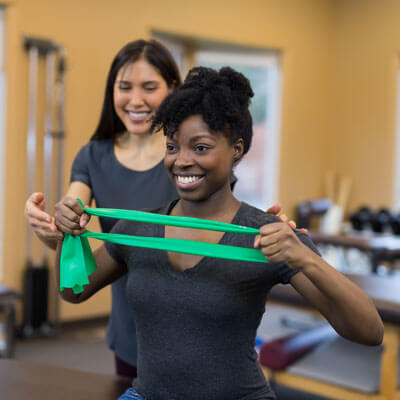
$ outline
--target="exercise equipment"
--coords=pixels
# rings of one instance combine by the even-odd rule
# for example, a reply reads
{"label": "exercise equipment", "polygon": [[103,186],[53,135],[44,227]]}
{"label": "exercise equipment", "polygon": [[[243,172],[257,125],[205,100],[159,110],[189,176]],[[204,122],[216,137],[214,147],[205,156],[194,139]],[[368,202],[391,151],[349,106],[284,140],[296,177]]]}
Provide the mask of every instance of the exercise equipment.
{"label": "exercise equipment", "polygon": [[272,370],[280,370],[285,369],[305,355],[313,350],[322,343],[324,343],[329,340],[332,340],[338,336],[332,327],[329,324],[317,327],[298,333],[293,334],[267,342],[261,345],[260,350],[260,361],[261,365],[265,366]]}
{"label": "exercise equipment", "polygon": [[[142,247],[202,256],[235,260],[268,263],[260,250],[226,245],[179,239],[165,238],[143,237],[109,233],[97,233],[86,230],[82,235],[76,236],[65,234],[60,263],[60,291],[71,287],[76,295],[84,290],[84,286],[90,282],[88,278],[97,267],[87,239],[94,238],[114,243],[138,247]],[[225,232],[252,235],[259,235],[259,229],[215,221],[212,221],[189,217],[182,217],[163,215],[140,211],[97,208],[86,208],[81,201],[77,198],[86,213],[94,215],[148,223]]]}
{"label": "exercise equipment", "polygon": [[[44,89],[45,95],[45,107],[43,145],[43,165],[44,173],[43,180],[44,192],[46,196],[46,211],[49,212],[52,205],[53,183],[53,154],[54,140],[57,139],[58,143],[56,174],[57,182],[56,195],[59,199],[62,195],[63,166],[64,112],[64,89],[65,51],[63,47],[50,40],[28,36],[23,38],[24,48],[28,52],[29,66],[28,124],[27,141],[27,193],[29,197],[35,190],[37,143],[39,139],[39,133],[37,127],[39,84],[40,59],[44,59],[46,80]],[[24,319],[21,331],[22,336],[29,337],[37,333],[50,334],[53,328],[58,326],[59,320],[59,313],[58,296],[54,296],[55,305],[54,316],[54,327],[50,325],[47,315],[48,311],[48,283],[49,279],[48,258],[48,248],[44,245],[42,261],[38,263],[33,262],[33,232],[28,223],[26,240],[27,250],[27,258],[24,279]]]}

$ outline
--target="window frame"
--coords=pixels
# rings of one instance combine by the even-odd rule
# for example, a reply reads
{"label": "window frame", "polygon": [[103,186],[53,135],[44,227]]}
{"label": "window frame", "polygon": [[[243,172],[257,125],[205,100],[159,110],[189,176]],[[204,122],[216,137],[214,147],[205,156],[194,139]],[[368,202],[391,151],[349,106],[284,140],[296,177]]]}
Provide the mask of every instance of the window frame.
{"label": "window frame", "polygon": [[262,197],[260,207],[269,207],[278,202],[279,192],[280,160],[281,127],[280,123],[281,119],[282,77],[280,57],[279,51],[237,49],[233,50],[229,49],[225,50],[208,48],[205,46],[197,49],[194,55],[195,64],[200,66],[202,62],[209,62],[230,65],[237,65],[255,67],[264,67],[269,69],[269,73],[273,76],[268,81],[268,91],[269,107],[267,120],[268,126],[268,134],[265,138],[264,154],[263,177],[263,186]]}

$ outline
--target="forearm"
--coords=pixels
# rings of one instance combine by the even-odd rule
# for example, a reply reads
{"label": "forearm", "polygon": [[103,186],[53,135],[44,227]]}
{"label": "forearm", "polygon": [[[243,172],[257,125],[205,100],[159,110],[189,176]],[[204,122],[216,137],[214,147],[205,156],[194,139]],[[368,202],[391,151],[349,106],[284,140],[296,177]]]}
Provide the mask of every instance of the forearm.
{"label": "forearm", "polygon": [[[306,291],[302,285],[300,290],[304,296],[310,300],[324,315],[339,334],[351,340],[372,345],[379,344],[382,339],[383,331],[383,324],[377,311],[372,301],[367,294],[356,285],[314,253],[310,251],[309,255],[306,259],[304,264],[300,269],[305,278],[312,284],[316,291],[310,286],[305,285]],[[297,280],[302,279],[298,276]]]}
{"label": "forearm", "polygon": [[318,255],[302,242],[287,224],[273,223],[260,227],[260,238],[255,239],[255,247],[261,246],[262,252],[270,262],[282,262],[301,272],[293,276],[290,281],[293,287],[325,316],[338,333],[347,338],[362,343],[372,345],[380,344],[383,336],[383,324],[377,311],[370,298],[357,286],[343,275],[328,264]]}

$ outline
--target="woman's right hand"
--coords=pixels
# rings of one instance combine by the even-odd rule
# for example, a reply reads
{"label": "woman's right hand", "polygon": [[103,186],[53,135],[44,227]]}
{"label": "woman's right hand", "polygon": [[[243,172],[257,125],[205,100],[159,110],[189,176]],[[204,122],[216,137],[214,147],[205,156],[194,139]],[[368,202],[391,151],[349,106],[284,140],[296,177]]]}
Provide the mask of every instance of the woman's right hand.
{"label": "woman's right hand", "polygon": [[76,235],[80,235],[85,231],[85,227],[89,221],[90,217],[88,214],[84,213],[84,210],[79,202],[75,199],[69,196],[64,196],[55,206],[55,223],[57,227],[61,232]]}
{"label": "woman's right hand", "polygon": [[45,201],[44,194],[40,192],[35,192],[28,198],[25,204],[24,214],[28,222],[40,239],[47,241],[53,241],[58,240],[63,237],[62,233],[58,231],[52,216],[45,212]]}

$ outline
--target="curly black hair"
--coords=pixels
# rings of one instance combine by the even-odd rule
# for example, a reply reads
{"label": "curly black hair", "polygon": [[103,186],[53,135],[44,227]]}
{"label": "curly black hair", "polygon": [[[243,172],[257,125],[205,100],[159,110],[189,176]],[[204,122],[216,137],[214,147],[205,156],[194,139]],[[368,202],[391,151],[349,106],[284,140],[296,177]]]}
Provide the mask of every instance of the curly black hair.
{"label": "curly black hair", "polygon": [[184,120],[193,115],[200,114],[211,130],[215,132],[221,132],[233,143],[242,137],[244,144],[244,155],[249,149],[252,137],[252,118],[249,111],[250,100],[254,94],[248,79],[242,74],[229,67],[224,67],[217,71],[213,69],[204,67],[196,67],[190,70],[183,84],[170,94],[166,98],[160,106],[153,120],[152,127],[153,131],[163,130],[166,136],[172,137]]}

